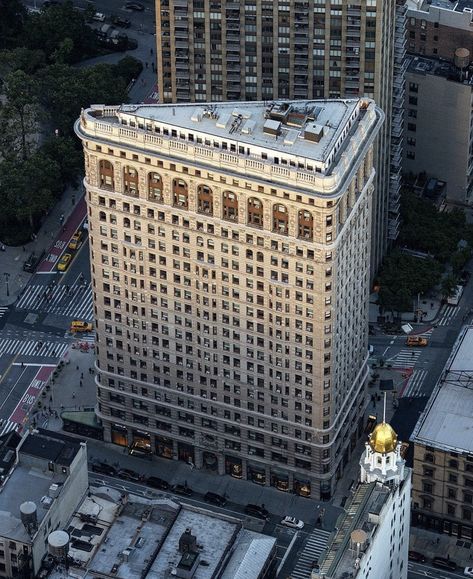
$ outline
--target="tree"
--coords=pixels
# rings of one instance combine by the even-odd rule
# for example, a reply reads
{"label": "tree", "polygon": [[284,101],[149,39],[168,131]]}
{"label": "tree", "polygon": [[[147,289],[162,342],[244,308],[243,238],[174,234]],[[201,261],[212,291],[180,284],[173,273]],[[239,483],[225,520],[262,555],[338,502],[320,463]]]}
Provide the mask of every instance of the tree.
{"label": "tree", "polygon": [[0,151],[5,158],[19,155],[23,160],[28,157],[34,136],[38,129],[38,118],[39,114],[38,101],[38,85],[34,77],[29,76],[23,70],[15,70],[7,75],[4,92],[7,102],[0,108]]}
{"label": "tree", "polygon": [[0,49],[14,47],[18,45],[21,41],[24,22],[27,17],[26,10],[20,0],[0,0]]}
{"label": "tree", "polygon": [[77,186],[78,176],[83,168],[83,157],[80,148],[76,145],[76,141],[71,137],[57,136],[59,137],[53,137],[46,141],[41,148],[41,153],[50,159],[56,162],[59,168],[59,178],[63,186],[70,184]]}
{"label": "tree", "polygon": [[441,290],[443,298],[448,298],[452,296],[456,293],[456,289],[458,284],[458,280],[456,276],[450,274],[450,275],[445,276],[442,280],[441,286]]}

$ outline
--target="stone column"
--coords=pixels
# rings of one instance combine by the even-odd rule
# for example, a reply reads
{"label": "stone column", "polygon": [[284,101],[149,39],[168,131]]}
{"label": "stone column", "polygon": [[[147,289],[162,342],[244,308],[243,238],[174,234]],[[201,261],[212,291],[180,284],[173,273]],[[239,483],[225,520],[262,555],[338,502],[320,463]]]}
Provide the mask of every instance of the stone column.
{"label": "stone column", "polygon": [[288,225],[288,233],[289,237],[293,237],[291,238],[297,237],[297,218],[298,220],[297,210],[291,207],[288,207],[288,218],[289,216]]}
{"label": "stone column", "polygon": [[348,206],[349,208],[353,208],[356,202],[356,192],[355,179],[352,179],[352,180],[349,186],[348,199]]}
{"label": "stone column", "polygon": [[196,212],[197,212],[197,199],[196,184],[195,182],[192,178],[189,182],[188,195],[188,205],[189,211]]}
{"label": "stone column", "polygon": [[163,178],[163,200],[165,204],[172,205],[172,193],[171,189],[172,185],[172,180],[171,176],[167,173],[165,173],[162,178]]}
{"label": "stone column", "polygon": [[339,218],[340,224],[341,224],[345,223],[347,216],[347,195],[345,194],[340,198],[339,205]]}

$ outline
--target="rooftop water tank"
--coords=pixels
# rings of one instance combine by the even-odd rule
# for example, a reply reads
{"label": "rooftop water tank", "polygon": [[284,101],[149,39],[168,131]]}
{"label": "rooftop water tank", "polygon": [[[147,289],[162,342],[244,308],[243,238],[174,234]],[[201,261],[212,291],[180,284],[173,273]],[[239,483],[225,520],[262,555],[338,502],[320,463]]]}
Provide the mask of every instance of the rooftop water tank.
{"label": "rooftop water tank", "polygon": [[66,557],[68,552],[69,544],[69,534],[66,532],[61,530],[57,530],[49,534],[48,539],[48,550],[50,554],[54,557],[62,559]]}

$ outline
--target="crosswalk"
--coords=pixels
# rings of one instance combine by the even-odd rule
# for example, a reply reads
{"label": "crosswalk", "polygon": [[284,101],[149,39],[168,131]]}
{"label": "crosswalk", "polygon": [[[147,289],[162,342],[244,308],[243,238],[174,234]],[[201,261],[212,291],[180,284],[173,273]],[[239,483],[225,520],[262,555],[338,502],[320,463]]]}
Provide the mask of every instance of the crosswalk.
{"label": "crosswalk", "polygon": [[2,436],[18,428],[19,426],[16,422],[9,420],[10,419],[2,420],[0,418],[0,436]]}
{"label": "crosswalk", "polygon": [[38,340],[30,341],[25,341],[22,339],[0,339],[0,354],[5,354],[48,357],[57,358],[61,358],[69,348],[69,344],[67,343],[44,341],[42,342]]}
{"label": "crosswalk", "polygon": [[290,575],[292,579],[306,579],[310,578],[313,567],[313,563],[317,561],[327,546],[331,533],[320,529],[314,529],[310,534],[304,546],[294,569]]}
{"label": "crosswalk", "polygon": [[63,285],[57,285],[48,290],[47,286],[38,284],[28,285],[16,305],[16,309],[27,309],[31,311],[35,310],[45,312],[76,318],[90,322],[93,318],[93,299],[90,285],[84,286],[79,283],[75,283],[70,287]]}
{"label": "crosswalk", "polygon": [[8,306],[0,306],[0,319],[8,312],[9,308]]}
{"label": "crosswalk", "polygon": [[445,305],[443,309],[437,322],[437,326],[445,326],[449,325],[458,312],[459,311],[458,306],[449,305]]}
{"label": "crosswalk", "polygon": [[422,369],[418,370],[413,370],[413,372],[409,378],[406,386],[402,393],[402,397],[408,397],[413,398],[422,396],[422,386],[426,376],[427,376],[427,370]]}
{"label": "crosswalk", "polygon": [[410,368],[414,367],[422,351],[418,349],[408,348],[410,349],[403,349],[399,352],[391,359],[388,360],[388,363],[394,368]]}

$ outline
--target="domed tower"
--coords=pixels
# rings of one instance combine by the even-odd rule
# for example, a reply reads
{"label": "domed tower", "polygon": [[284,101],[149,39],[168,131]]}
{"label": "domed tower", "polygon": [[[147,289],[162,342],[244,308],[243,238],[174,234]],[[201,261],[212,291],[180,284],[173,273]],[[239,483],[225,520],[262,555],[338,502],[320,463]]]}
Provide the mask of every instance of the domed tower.
{"label": "domed tower", "polygon": [[391,481],[398,483],[404,479],[405,460],[400,456],[401,444],[394,429],[385,421],[385,410],[383,416],[383,421],[377,425],[373,431],[369,436],[365,446],[365,450],[360,461],[361,471],[360,478],[361,482],[371,482],[378,481],[384,483]]}

